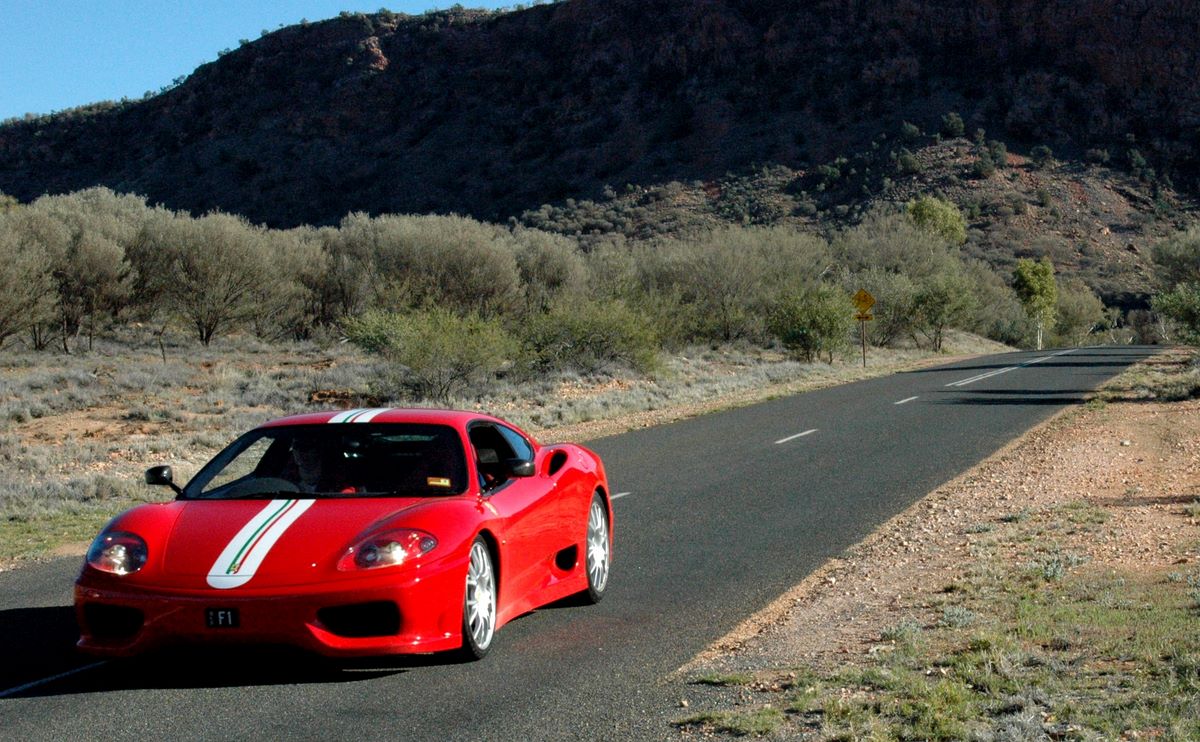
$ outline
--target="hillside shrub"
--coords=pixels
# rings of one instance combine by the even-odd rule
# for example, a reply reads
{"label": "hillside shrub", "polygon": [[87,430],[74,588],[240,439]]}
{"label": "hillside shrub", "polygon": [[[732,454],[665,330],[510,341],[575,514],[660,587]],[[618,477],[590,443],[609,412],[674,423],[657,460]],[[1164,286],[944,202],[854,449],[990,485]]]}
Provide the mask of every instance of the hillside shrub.
{"label": "hillside shrub", "polygon": [[1043,169],[1049,166],[1053,161],[1053,152],[1050,147],[1043,145],[1039,145],[1032,148],[1030,152],[1030,159],[1032,163],[1036,168]]}
{"label": "hillside shrub", "polygon": [[942,126],[941,133],[948,138],[956,138],[964,136],[965,132],[965,125],[963,120],[958,112],[949,112],[942,117]]}
{"label": "hillside shrub", "polygon": [[530,318],[523,327],[522,336],[530,363],[538,371],[571,369],[587,373],[601,370],[612,364],[620,364],[644,373],[652,372],[657,367],[658,339],[649,320],[628,308],[622,300],[600,301],[588,298],[565,297],[554,303],[545,313]]}
{"label": "hillside shrub", "polygon": [[389,365],[375,385],[375,391],[389,398],[403,397],[447,403],[474,383],[485,383],[516,356],[518,345],[496,320],[470,316],[463,317],[443,308],[403,313],[373,310],[345,322],[344,329],[348,338],[367,351],[381,356]]}
{"label": "hillside shrub", "polygon": [[875,297],[876,303],[872,309],[874,320],[867,324],[868,342],[876,346],[888,346],[903,338],[911,337],[914,332],[916,286],[908,275],[873,266],[850,276],[843,284],[845,289],[852,294],[861,288]]}
{"label": "hillside shrub", "polygon": [[850,332],[854,323],[854,308],[847,294],[841,289],[826,285],[785,293],[774,303],[768,321],[770,330],[793,356],[809,363],[822,356],[831,364],[836,352],[848,346]]}
{"label": "hillside shrub", "polygon": [[960,210],[953,203],[931,196],[923,196],[908,203],[907,212],[912,222],[920,228],[940,237],[952,245],[962,245],[966,240],[966,222]]}
{"label": "hillside shrub", "polygon": [[241,325],[257,311],[256,291],[271,274],[274,267],[268,264],[263,246],[263,229],[249,226],[242,218],[221,214],[211,214],[194,221],[182,220],[175,223],[174,243],[170,246],[172,259],[164,291],[175,312],[194,329],[201,343],[207,347],[217,333]]}
{"label": "hillside shrub", "polygon": [[53,286],[49,274],[50,261],[42,248],[37,243],[22,245],[15,232],[9,230],[7,221],[0,217],[0,347],[11,336],[24,332],[33,325],[47,320],[53,313]]}
{"label": "hillside shrub", "polygon": [[1055,345],[1081,345],[1087,342],[1094,333],[1104,329],[1107,322],[1103,303],[1089,287],[1080,280],[1071,278],[1059,282],[1056,304],[1056,316],[1054,328]]}
{"label": "hillside shrub", "polygon": [[975,306],[976,298],[966,277],[958,271],[946,271],[929,276],[917,285],[913,300],[914,327],[929,343],[933,352],[941,352],[946,330],[954,326],[962,326]]}
{"label": "hillside shrub", "polygon": [[1169,319],[1175,323],[1179,339],[1184,342],[1194,345],[1200,345],[1200,283],[1181,283],[1171,290],[1157,294],[1152,299],[1152,306],[1155,312]]}
{"label": "hillside shrub", "polygon": [[921,173],[924,169],[923,165],[917,157],[911,152],[903,147],[898,154],[896,160],[897,171],[902,175],[912,175]]}

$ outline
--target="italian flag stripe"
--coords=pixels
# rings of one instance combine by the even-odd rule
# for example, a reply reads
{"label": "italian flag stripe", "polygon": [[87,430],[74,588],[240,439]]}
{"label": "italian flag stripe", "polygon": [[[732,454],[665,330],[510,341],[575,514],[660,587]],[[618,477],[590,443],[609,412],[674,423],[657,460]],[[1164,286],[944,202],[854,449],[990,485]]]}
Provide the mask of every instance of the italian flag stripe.
{"label": "italian flag stripe", "polygon": [[225,574],[237,574],[244,562],[244,558],[261,540],[266,531],[277,522],[291,509],[297,504],[299,500],[287,500],[258,527],[243,544],[236,553]]}

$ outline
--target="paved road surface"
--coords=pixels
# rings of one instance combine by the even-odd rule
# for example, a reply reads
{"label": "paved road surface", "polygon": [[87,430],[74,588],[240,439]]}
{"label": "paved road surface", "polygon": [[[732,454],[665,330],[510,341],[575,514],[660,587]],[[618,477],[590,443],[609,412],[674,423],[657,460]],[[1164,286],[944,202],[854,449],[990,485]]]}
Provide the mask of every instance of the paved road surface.
{"label": "paved road surface", "polygon": [[154,662],[98,664],[73,654],[75,631],[69,603],[78,559],[59,560],[0,575],[0,735],[7,739],[270,739],[285,735],[327,739],[655,739],[672,736],[678,691],[662,679],[716,638],[927,492],[963,471],[1064,406],[1077,403],[1094,387],[1155,350],[1141,347],[1106,347],[999,355],[847,385],[594,441],[608,468],[617,499],[615,561],[609,594],[600,606],[541,609],[504,627],[491,654],[480,663],[451,664],[439,657],[367,663],[350,668],[331,668],[290,657],[266,655],[174,657]]}

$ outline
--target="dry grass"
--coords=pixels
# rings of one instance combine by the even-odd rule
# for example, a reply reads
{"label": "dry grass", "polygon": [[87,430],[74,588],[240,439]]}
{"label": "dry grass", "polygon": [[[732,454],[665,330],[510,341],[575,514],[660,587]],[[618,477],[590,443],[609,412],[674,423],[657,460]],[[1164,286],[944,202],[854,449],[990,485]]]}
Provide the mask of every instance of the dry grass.
{"label": "dry grass", "polygon": [[[94,352],[74,354],[17,352],[0,359],[0,567],[82,546],[114,514],[139,502],[167,498],[171,493],[140,484],[143,470],[152,464],[171,463],[184,480],[237,434],[274,417],[316,409],[381,404],[412,405],[413,401],[371,399],[371,382],[380,372],[378,363],[345,344],[264,344],[252,338],[219,339],[211,348],[198,348],[181,337],[167,338],[165,362],[156,343],[135,328],[98,342]],[[872,349],[867,370],[852,354],[832,364],[800,364],[776,352],[751,348],[699,348],[664,358],[661,371],[651,378],[618,371],[585,377],[567,373],[520,384],[496,382],[473,396],[453,400],[454,406],[491,412],[521,424],[541,439],[580,440],[883,373],[943,359],[918,350]],[[950,351],[962,354],[992,351],[1003,347],[968,335],[955,335]]]}

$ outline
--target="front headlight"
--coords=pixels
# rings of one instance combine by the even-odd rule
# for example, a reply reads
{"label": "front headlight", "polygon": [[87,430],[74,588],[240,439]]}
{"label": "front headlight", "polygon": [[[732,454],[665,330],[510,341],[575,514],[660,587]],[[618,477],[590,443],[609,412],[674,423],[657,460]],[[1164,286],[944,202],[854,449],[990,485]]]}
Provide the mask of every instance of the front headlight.
{"label": "front headlight", "polygon": [[148,549],[144,540],[135,534],[126,532],[113,531],[111,532],[102,532],[93,542],[87,554],[87,563],[97,570],[118,575],[127,575],[138,571],[144,566],[148,558]]}
{"label": "front headlight", "polygon": [[430,534],[416,529],[398,529],[370,536],[349,548],[338,563],[338,570],[347,571],[405,564],[429,552],[437,546],[437,539]]}

